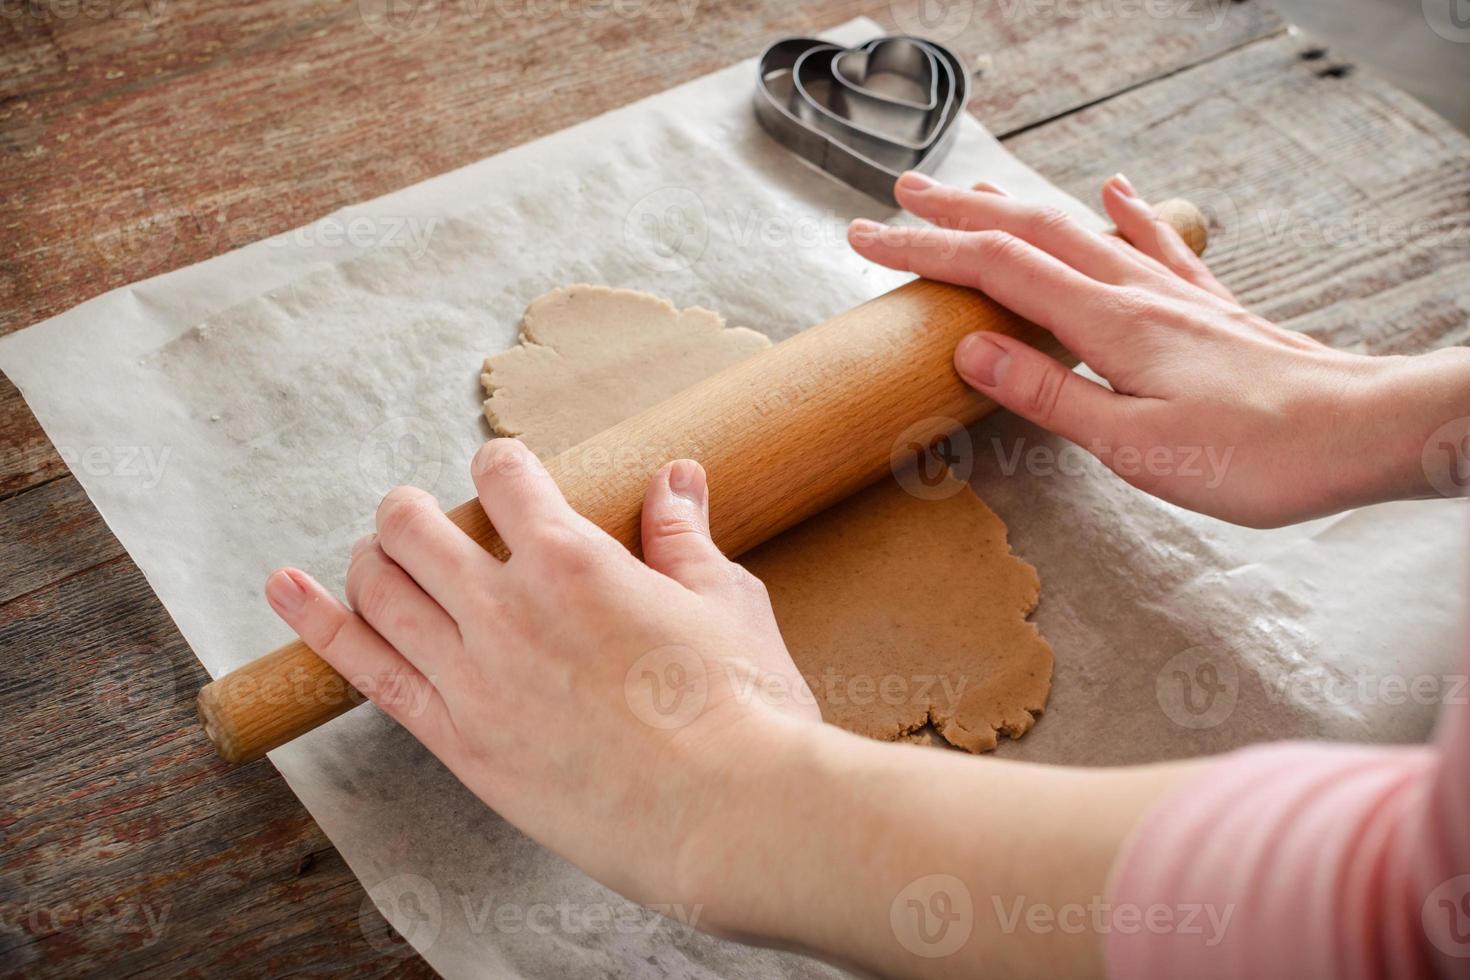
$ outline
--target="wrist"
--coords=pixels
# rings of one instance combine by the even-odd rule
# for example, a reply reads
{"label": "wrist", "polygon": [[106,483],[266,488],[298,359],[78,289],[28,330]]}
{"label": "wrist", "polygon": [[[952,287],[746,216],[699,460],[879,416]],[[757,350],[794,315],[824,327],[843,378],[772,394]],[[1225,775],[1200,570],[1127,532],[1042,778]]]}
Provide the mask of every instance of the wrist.
{"label": "wrist", "polygon": [[[831,726],[796,723],[783,734],[781,722],[770,732],[779,738],[746,746],[744,768],[724,798],[731,801],[687,841],[680,877],[686,902],[701,909],[700,929],[737,941],[799,951],[848,966],[889,975],[948,976],[963,968],[963,954],[936,961],[906,945],[892,926],[892,907],[911,888],[937,878],[948,882],[986,864],[970,851],[985,839],[970,824],[956,820],[955,791],[967,802],[981,798],[976,784],[962,791],[955,776],[983,777],[990,767],[946,751],[873,742]],[[991,874],[1004,880],[1005,869]]]}
{"label": "wrist", "polygon": [[687,907],[700,909],[699,928],[722,937],[746,941],[797,941],[770,926],[778,917],[771,905],[780,897],[772,886],[772,868],[787,860],[805,837],[804,812],[814,793],[813,757],[822,753],[830,736],[845,734],[819,722],[804,721],[773,710],[768,717],[747,719],[722,738],[720,777],[689,820],[681,839],[675,869],[675,890]]}
{"label": "wrist", "polygon": [[1384,358],[1360,409],[1370,424],[1364,428],[1379,435],[1362,448],[1364,483],[1360,489],[1361,503],[1464,495],[1470,482],[1470,349],[1453,346],[1416,356]]}

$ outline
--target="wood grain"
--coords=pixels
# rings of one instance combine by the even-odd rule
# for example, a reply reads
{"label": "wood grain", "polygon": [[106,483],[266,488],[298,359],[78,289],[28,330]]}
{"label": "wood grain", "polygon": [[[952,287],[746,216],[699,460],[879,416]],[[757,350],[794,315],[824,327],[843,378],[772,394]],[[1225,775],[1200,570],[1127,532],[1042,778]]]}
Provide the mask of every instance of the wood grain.
{"label": "wood grain", "polygon": [[[1161,4],[1133,3],[1128,0],[1071,3],[1046,0],[995,0],[972,4],[974,14],[965,22],[962,4],[945,4],[915,26],[923,27],[926,21],[955,30],[950,42],[979,70],[969,108],[995,135],[1005,137],[1167,75],[1184,67],[1204,62],[1246,44],[1281,33],[1286,26],[1274,11],[1259,3],[1230,0],[1182,0]],[[1036,67],[1048,66],[1044,81],[1038,84]]]}
{"label": "wood grain", "polygon": [[44,433],[13,383],[0,372],[0,500],[26,489],[66,475],[68,471],[63,460]]}
{"label": "wood grain", "polygon": [[0,537],[0,567],[6,568],[6,576],[0,583],[0,604],[51,584],[67,576],[79,573],[124,554],[121,544],[110,534],[86,533],[94,529],[95,511],[79,483],[73,479],[58,479],[36,487],[8,502],[5,511],[6,520],[31,529],[29,534]]}
{"label": "wood grain", "polygon": [[[763,0],[709,8],[681,31],[560,20],[470,23],[392,44],[357,26],[355,3],[167,4],[154,25],[117,18],[0,18],[0,156],[7,180],[0,208],[0,331],[33,323],[110,288],[188,263],[480,157],[754,53],[763,40],[866,13],[891,23],[887,5],[825,1],[800,8]],[[23,594],[0,606],[0,734],[10,747],[0,771],[0,971],[57,977],[87,972],[171,974],[429,974],[421,960],[381,949],[364,938],[363,891],[268,764],[227,771],[198,736],[191,695],[205,676],[130,561],[106,550],[112,536],[90,505],[70,509],[69,545],[46,544],[26,487],[72,480],[8,382],[0,382],[0,542],[35,556]],[[1179,192],[1207,202],[1211,187],[1290,211],[1292,228],[1308,228],[1347,212],[1464,225],[1470,172],[1464,141],[1422,108],[1363,73],[1320,75],[1343,64],[1308,38],[1279,36],[1280,22],[1251,2],[1217,33],[1142,19],[1072,23],[1044,15],[1002,21],[998,3],[974,5],[973,37],[995,55],[971,106],[995,130],[1020,133],[1007,145],[1071,191],[1091,201],[1100,177],[1124,168],[1148,194]],[[1454,244],[1412,248],[1352,239],[1325,252],[1288,234],[1250,232],[1237,222],[1215,230],[1211,262],[1258,309],[1333,340],[1358,320],[1375,323],[1376,349],[1416,350],[1464,328],[1464,249]],[[97,925],[52,927],[26,910],[79,908],[173,903],[162,940],[149,944]],[[163,676],[166,694],[107,693],[119,673],[141,691]],[[114,707],[128,702],[139,731],[125,731]],[[69,490],[46,506],[80,504]]]}

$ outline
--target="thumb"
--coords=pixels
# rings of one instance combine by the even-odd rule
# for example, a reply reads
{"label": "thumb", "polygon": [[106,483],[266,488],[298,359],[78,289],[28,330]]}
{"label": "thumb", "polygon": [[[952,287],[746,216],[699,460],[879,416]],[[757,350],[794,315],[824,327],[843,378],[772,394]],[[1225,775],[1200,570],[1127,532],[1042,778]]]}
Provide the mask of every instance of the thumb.
{"label": "thumb", "polygon": [[1071,371],[1055,359],[1014,338],[980,330],[965,337],[958,343],[954,357],[956,370],[967,383],[1003,407],[1040,426],[1086,448],[1094,439],[1109,440],[1118,429],[1120,416],[1128,410],[1132,400]]}
{"label": "thumb", "polygon": [[651,480],[645,498],[642,516],[642,544],[645,563],[650,567],[695,591],[700,591],[727,576],[724,570],[728,561],[711,540],[709,526],[707,477],[701,465],[693,460],[681,459],[667,464]]}

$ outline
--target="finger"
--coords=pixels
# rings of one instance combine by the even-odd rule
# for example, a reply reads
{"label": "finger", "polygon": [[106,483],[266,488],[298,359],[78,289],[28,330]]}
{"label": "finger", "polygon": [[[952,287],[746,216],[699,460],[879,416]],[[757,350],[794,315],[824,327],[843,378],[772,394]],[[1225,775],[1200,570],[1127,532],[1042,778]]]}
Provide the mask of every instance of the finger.
{"label": "finger", "polygon": [[1119,394],[1065,368],[1062,364],[1023,342],[1007,336],[982,331],[965,336],[957,346],[954,359],[957,372],[968,383],[1006,409],[1089,450],[1099,443],[1112,443],[1124,435],[1141,399]]}
{"label": "finger", "polygon": [[484,444],[476,453],[471,468],[479,499],[487,516],[511,552],[525,546],[537,534],[553,528],[574,525],[579,519],[541,462],[517,439],[494,439]]}
{"label": "finger", "polygon": [[450,520],[432,495],[413,487],[396,487],[383,498],[376,510],[377,546],[457,621],[468,615],[470,602],[478,591],[488,588],[500,569],[500,563]]}
{"label": "finger", "polygon": [[1060,208],[1036,204],[995,193],[980,193],[944,185],[921,173],[911,171],[902,175],[895,186],[897,201],[910,212],[941,227],[967,231],[995,230],[1008,233],[1032,244],[1092,278],[1114,284],[1138,281],[1145,268],[1132,250],[1120,248],[1116,242],[1083,227]]}
{"label": "finger", "polygon": [[396,564],[371,537],[355,549],[346,578],[345,592],[348,603],[361,618],[423,673],[429,676],[449,676],[463,665],[463,640],[455,620],[416,583],[405,570]]}
{"label": "finger", "polygon": [[706,473],[696,461],[677,460],[662,468],[650,481],[642,510],[642,541],[645,564],[696,592],[707,592],[729,579],[731,564],[712,541],[708,520],[708,490]]}
{"label": "finger", "polygon": [[[1155,259],[1134,248],[1116,234],[1106,234],[1101,236],[1106,243],[1120,250],[1124,250],[1136,260],[1144,263],[1149,267],[1158,272],[1167,274],[1170,270]],[[971,186],[973,191],[1007,196],[1011,196],[1005,189],[990,181],[979,181]]]}
{"label": "finger", "polygon": [[301,640],[354,686],[435,753],[447,747],[455,729],[442,699],[430,680],[362,620],[305,573],[295,569],[279,569],[267,579],[266,596],[274,611],[297,633]]}
{"label": "finger", "polygon": [[1100,283],[1023,240],[1001,231],[961,232],[947,229],[894,227],[860,219],[851,224],[848,237],[856,252],[880,264],[928,278],[975,287],[1021,316],[1050,330],[1071,350],[1102,372],[1115,338],[1120,332],[1132,330],[1140,309],[1140,301],[1123,293],[1124,288]]}
{"label": "finger", "polygon": [[1232,295],[1215,278],[1204,263],[1188,246],[1173,227],[1158,216],[1152,207],[1138,195],[1125,176],[1119,173],[1105,182],[1102,195],[1105,209],[1114,222],[1120,235],[1135,248],[1156,260],[1177,276],[1228,301],[1234,302]]}

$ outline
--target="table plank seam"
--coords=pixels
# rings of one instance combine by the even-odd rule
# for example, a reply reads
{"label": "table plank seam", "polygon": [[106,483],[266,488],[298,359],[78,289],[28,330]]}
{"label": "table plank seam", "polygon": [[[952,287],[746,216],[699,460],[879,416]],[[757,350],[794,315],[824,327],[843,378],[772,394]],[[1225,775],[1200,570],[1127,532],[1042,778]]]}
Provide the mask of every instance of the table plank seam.
{"label": "table plank seam", "polygon": [[1268,34],[1250,38],[1192,62],[1149,76],[1088,101],[1078,104],[1067,109],[1008,130],[993,133],[997,139],[1004,141],[1027,133],[1148,86],[1154,85],[1175,76],[1203,67],[1227,57],[1234,56],[1256,45],[1274,43],[1290,32],[1291,25],[1284,24],[1280,28]]}
{"label": "table plank seam", "polygon": [[11,605],[23,601],[39,592],[56,587],[70,580],[115,563],[122,562],[132,563],[131,557],[124,551],[118,555],[91,564],[83,568],[74,569],[49,582],[39,585],[28,591],[0,602],[0,623],[7,622],[9,618],[5,615]]}
{"label": "table plank seam", "polygon": [[[0,504],[17,498],[28,492],[45,487],[64,479],[76,479],[69,469],[64,472],[44,478],[34,483],[23,486],[13,490],[0,492]],[[89,494],[87,499],[91,499]]]}

